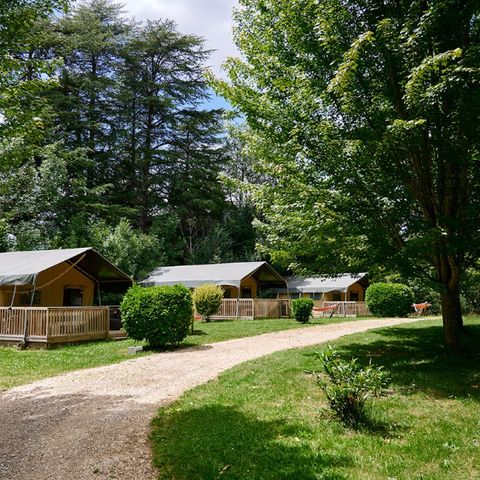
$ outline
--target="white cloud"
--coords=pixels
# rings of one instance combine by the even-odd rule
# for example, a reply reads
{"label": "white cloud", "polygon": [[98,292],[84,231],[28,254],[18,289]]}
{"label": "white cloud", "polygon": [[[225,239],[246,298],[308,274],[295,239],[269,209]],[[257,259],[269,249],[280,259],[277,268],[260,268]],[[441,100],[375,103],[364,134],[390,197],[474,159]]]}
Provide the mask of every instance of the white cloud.
{"label": "white cloud", "polygon": [[123,0],[125,4],[125,9],[128,16],[132,16],[139,20],[171,19],[176,22],[181,32],[195,34],[204,38],[207,49],[215,50],[211,55],[209,64],[217,76],[221,74],[220,66],[228,56],[237,55],[237,51],[232,38],[232,8],[237,4],[237,0]]}

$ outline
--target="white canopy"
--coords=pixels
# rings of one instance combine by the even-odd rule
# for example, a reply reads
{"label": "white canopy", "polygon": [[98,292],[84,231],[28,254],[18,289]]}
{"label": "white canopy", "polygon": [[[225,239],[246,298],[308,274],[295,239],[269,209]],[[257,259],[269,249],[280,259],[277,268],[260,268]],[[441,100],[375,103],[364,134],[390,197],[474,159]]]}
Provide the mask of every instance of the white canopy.
{"label": "white canopy", "polygon": [[34,285],[38,274],[61,263],[66,262],[73,264],[85,274],[108,289],[117,287],[124,284],[127,288],[132,282],[131,278],[112,264],[92,248],[84,248],[29,251],[10,252],[0,253],[0,285]]}
{"label": "white canopy", "polygon": [[254,276],[257,281],[264,283],[271,283],[281,285],[285,285],[285,280],[266,262],[236,262],[234,263],[206,264],[200,265],[172,266],[161,267],[152,273],[148,278],[141,282],[143,286],[153,286],[183,284],[187,287],[192,288],[208,283],[223,286],[230,286],[239,288],[242,280],[249,276]]}
{"label": "white canopy", "polygon": [[357,274],[341,274],[334,276],[302,277],[286,277],[285,279],[288,285],[288,290],[291,292],[314,293],[325,293],[335,291],[346,292],[350,286],[366,277],[367,273],[361,273]]}

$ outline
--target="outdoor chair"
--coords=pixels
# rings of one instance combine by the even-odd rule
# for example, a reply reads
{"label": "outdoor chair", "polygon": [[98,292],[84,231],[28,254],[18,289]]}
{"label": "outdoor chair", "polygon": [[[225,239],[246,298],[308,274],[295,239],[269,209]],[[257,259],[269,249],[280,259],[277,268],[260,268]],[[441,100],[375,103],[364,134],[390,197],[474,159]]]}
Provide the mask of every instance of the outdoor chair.
{"label": "outdoor chair", "polygon": [[419,316],[426,315],[427,309],[428,308],[432,306],[428,302],[424,302],[422,303],[413,304],[412,306],[414,309],[416,315]]}

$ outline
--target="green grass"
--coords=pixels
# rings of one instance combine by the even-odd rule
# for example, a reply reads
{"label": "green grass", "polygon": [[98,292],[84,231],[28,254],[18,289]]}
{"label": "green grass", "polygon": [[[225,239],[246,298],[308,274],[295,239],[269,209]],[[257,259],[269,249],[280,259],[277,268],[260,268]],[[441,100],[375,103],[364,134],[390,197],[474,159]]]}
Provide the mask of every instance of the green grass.
{"label": "green grass", "polygon": [[282,352],[243,364],[225,373],[216,380],[188,392],[178,401],[166,408],[161,409],[152,424],[152,445],[155,463],[159,468],[159,479],[191,480],[224,479],[260,480],[315,479],[421,480],[480,479],[480,318],[469,318],[466,323],[465,354],[451,358],[443,352],[441,321],[427,321],[377,330],[345,337],[333,343],[345,358],[358,357],[362,364],[372,363],[384,366],[391,379],[391,390],[388,395],[375,401],[371,414],[375,420],[371,430],[354,431],[345,427],[331,414],[315,374],[320,368],[316,354],[323,346]]}
{"label": "green grass", "polygon": [[[19,351],[11,347],[0,347],[0,390],[27,383],[43,378],[50,377],[68,371],[110,364],[133,358],[128,353],[128,347],[134,345],[144,345],[144,343],[130,340],[120,341],[101,341],[61,346],[51,350],[39,349],[30,349]],[[251,321],[244,320],[206,323],[195,323],[194,335],[189,335],[180,347],[185,347],[256,335],[264,333],[303,327],[306,326],[291,319],[268,319]],[[308,325],[314,325],[351,320],[342,318],[314,320]],[[136,354],[136,357],[155,353],[152,349]]]}

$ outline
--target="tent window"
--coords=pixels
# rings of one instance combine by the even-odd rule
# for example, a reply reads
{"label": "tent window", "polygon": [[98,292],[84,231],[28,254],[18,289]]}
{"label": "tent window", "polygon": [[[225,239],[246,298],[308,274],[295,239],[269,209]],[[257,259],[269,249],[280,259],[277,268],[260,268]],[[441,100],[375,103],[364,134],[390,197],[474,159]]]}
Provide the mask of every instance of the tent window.
{"label": "tent window", "polygon": [[335,292],[332,292],[332,301],[341,301],[341,293],[337,291],[333,291]]}
{"label": "tent window", "polygon": [[[20,295],[19,304],[23,306],[30,306],[32,300],[32,296],[31,292],[22,292]],[[37,306],[41,305],[41,291],[35,291],[33,295],[33,301],[32,305]]]}
{"label": "tent window", "polygon": [[66,306],[82,306],[83,304],[83,290],[75,288],[65,288],[64,291],[64,300],[63,305]]}
{"label": "tent window", "polygon": [[248,287],[244,287],[243,289],[242,287],[242,298],[252,298],[252,289]]}

